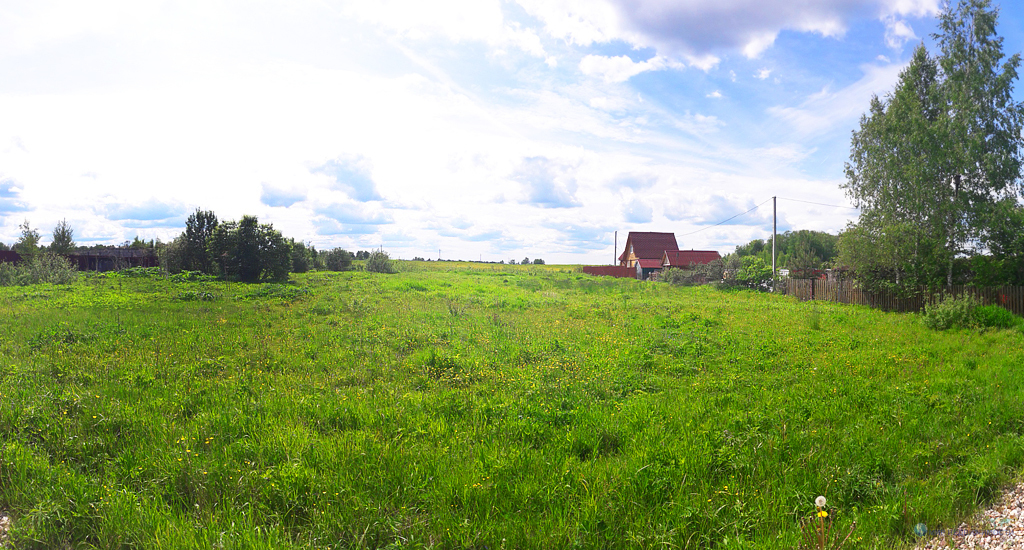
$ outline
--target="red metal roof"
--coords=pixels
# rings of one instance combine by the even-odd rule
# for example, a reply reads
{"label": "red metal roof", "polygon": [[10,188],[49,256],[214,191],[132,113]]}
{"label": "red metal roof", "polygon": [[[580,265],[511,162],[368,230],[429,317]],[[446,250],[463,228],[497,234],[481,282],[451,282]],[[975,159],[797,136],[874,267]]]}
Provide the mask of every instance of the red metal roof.
{"label": "red metal roof", "polygon": [[685,267],[691,264],[700,265],[709,263],[715,260],[721,260],[720,254],[716,251],[681,250],[665,251],[665,256],[667,256],[668,265],[672,266]]}
{"label": "red metal roof", "polygon": [[639,259],[655,259],[660,261],[664,252],[670,250],[678,250],[678,246],[675,238],[674,233],[644,232],[629,232],[623,253],[618,260],[623,261],[629,257],[630,244],[633,248],[633,254]]}
{"label": "red metal roof", "polygon": [[642,258],[637,260],[637,262],[641,268],[658,268],[662,267],[660,260]]}

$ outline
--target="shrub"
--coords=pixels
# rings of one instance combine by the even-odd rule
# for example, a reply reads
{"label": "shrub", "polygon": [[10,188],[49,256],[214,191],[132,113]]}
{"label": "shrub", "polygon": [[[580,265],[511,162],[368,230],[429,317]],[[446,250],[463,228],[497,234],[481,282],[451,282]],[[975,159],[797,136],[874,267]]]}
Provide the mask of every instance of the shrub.
{"label": "shrub", "polygon": [[999,306],[993,305],[977,307],[974,312],[974,317],[978,325],[983,327],[1000,328],[1012,328],[1021,324],[1022,319],[1011,312]]}
{"label": "shrub", "polygon": [[685,271],[679,268],[669,267],[661,271],[658,275],[657,280],[663,282],[674,285],[683,285],[692,283],[692,277]]}
{"label": "shrub", "polygon": [[345,249],[339,248],[335,248],[327,252],[323,253],[326,269],[333,271],[349,271],[352,267],[353,255]]}
{"label": "shrub", "polygon": [[365,270],[371,272],[392,274],[397,272],[388,254],[382,251],[373,251],[369,256],[365,264]]}
{"label": "shrub", "polygon": [[19,270],[12,262],[0,262],[0,286],[14,286],[19,284]]}
{"label": "shrub", "polygon": [[968,328],[976,325],[975,311],[980,305],[978,300],[972,296],[956,296],[948,295],[940,301],[934,304],[925,304],[924,321],[926,326],[935,330],[946,330],[952,328]]}
{"label": "shrub", "polygon": [[28,285],[41,283],[62,284],[70,284],[77,280],[79,272],[71,262],[62,256],[49,253],[41,253],[17,266],[11,263],[0,263],[0,286]]}

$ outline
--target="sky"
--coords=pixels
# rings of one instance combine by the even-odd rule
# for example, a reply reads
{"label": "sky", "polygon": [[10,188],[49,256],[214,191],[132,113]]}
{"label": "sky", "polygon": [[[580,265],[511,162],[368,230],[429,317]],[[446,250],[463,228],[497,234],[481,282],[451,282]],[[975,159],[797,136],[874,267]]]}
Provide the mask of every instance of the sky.
{"label": "sky", "polygon": [[[118,243],[135,238],[170,240],[182,233],[187,216],[200,207],[227,221],[251,214],[290,237],[324,248],[383,249],[393,256],[493,261],[539,257],[550,263],[613,263],[615,230],[620,251],[628,231],[673,231],[681,248],[732,252],[737,245],[772,235],[772,196],[777,196],[778,230],[840,231],[858,216],[840,187],[851,138],[873,94],[885,95],[922,41],[933,53],[938,0],[372,0],[207,1],[201,2],[0,0],[0,241],[12,244],[26,219],[47,244],[58,221],[67,220],[78,244]],[[1024,7],[1003,1],[998,29],[1007,54],[1024,51]]]}

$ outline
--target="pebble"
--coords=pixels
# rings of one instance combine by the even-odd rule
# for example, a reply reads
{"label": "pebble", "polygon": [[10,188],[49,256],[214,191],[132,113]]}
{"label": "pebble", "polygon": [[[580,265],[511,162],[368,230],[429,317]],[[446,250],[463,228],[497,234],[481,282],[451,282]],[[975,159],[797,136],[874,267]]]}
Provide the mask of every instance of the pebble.
{"label": "pebble", "polygon": [[7,532],[10,526],[10,517],[5,515],[6,516],[0,516],[0,548],[6,548],[7,544]]}
{"label": "pebble", "polygon": [[999,501],[979,515],[978,519],[968,523],[962,523],[957,529],[935,530],[929,527],[924,541],[915,548],[919,550],[926,550],[951,548],[1001,550],[1019,549],[1024,550],[1024,482],[1005,493]]}

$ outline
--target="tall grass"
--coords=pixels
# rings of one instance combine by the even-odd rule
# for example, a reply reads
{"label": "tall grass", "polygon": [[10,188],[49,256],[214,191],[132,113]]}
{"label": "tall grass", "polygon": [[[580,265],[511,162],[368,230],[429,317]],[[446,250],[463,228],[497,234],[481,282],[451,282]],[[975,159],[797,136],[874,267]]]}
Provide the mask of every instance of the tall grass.
{"label": "tall grass", "polygon": [[364,272],[307,274],[292,285],[254,285],[148,277],[89,276],[70,286],[0,288],[0,508],[12,515],[17,548],[291,548],[414,547],[457,548],[796,547],[802,520],[815,515],[814,497],[825,495],[838,530],[857,520],[853,546],[884,547],[912,539],[912,525],[950,526],[994,495],[1022,464],[1024,404],[1021,335],[1018,331],[935,333],[918,318],[838,304],[805,304],[766,294],[675,287],[565,273],[550,265],[504,269],[406,272],[388,276]]}

